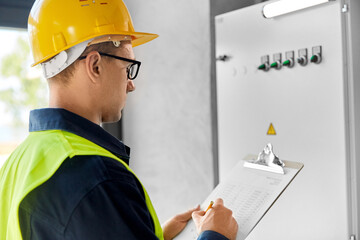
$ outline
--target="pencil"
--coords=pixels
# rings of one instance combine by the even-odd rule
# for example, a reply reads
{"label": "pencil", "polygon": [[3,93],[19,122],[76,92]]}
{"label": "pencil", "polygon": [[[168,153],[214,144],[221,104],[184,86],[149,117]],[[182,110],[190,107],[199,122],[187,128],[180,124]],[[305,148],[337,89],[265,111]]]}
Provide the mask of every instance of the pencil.
{"label": "pencil", "polygon": [[207,211],[211,208],[212,208],[212,207],[214,203],[215,202],[211,201],[208,207],[205,212],[205,215]]}

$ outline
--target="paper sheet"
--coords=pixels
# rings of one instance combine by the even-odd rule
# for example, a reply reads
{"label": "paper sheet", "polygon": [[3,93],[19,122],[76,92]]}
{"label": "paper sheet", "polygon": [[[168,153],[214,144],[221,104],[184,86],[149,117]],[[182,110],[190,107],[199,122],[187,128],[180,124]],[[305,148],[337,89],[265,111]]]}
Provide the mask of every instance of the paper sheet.
{"label": "paper sheet", "polygon": [[[298,169],[285,167],[284,169],[285,173],[284,175],[256,169],[247,168],[243,167],[245,161],[240,161],[232,171],[228,178],[219,184],[201,205],[201,209],[205,209],[209,205],[210,201],[220,197],[224,200],[224,205],[233,211],[233,215],[239,226],[236,240],[244,240],[261,219],[298,172],[301,168]],[[191,220],[183,232],[178,235],[175,239],[178,240],[186,240],[197,239],[198,236],[196,230],[194,222]]]}

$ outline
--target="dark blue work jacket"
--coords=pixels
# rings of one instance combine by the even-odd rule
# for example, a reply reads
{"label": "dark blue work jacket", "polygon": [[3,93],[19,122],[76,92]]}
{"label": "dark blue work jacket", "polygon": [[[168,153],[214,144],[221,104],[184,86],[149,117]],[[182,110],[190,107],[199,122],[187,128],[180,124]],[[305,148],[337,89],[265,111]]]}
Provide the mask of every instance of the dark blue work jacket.
{"label": "dark blue work jacket", "polygon": [[[51,178],[28,194],[20,204],[19,213],[20,228],[24,240],[86,240],[137,239],[146,240],[157,239],[154,232],[154,225],[146,205],[144,193],[141,185],[135,176],[125,168],[122,164],[111,158],[95,156],[77,156],[66,159]],[[129,157],[130,149],[99,126],[82,117],[63,109],[39,109],[31,112],[29,131],[62,130],[73,133],[89,140],[109,151],[129,164]],[[214,231],[204,231],[197,240],[223,240],[228,239]]]}

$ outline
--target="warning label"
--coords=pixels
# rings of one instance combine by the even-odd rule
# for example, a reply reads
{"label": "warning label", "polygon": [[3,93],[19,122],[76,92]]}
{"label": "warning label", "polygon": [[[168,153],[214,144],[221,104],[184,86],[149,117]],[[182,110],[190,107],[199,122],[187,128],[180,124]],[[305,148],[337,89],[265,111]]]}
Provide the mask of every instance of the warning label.
{"label": "warning label", "polygon": [[272,123],[271,122],[268,130],[267,135],[276,135],[276,132],[274,127]]}

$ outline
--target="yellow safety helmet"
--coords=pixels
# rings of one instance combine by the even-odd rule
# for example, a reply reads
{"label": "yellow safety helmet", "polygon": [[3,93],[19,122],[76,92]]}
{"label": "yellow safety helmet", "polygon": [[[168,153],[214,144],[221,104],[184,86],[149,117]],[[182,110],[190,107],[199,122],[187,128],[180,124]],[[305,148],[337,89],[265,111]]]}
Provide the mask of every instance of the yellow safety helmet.
{"label": "yellow safety helmet", "polygon": [[28,30],[33,56],[35,61],[33,66],[46,61],[52,58],[58,54],[80,43],[93,39],[101,39],[100,36],[109,35],[122,35],[131,36],[133,47],[140,45],[155,39],[158,35],[149,33],[135,32],[131,18],[127,8],[122,0],[36,0],[31,10],[28,21]]}

